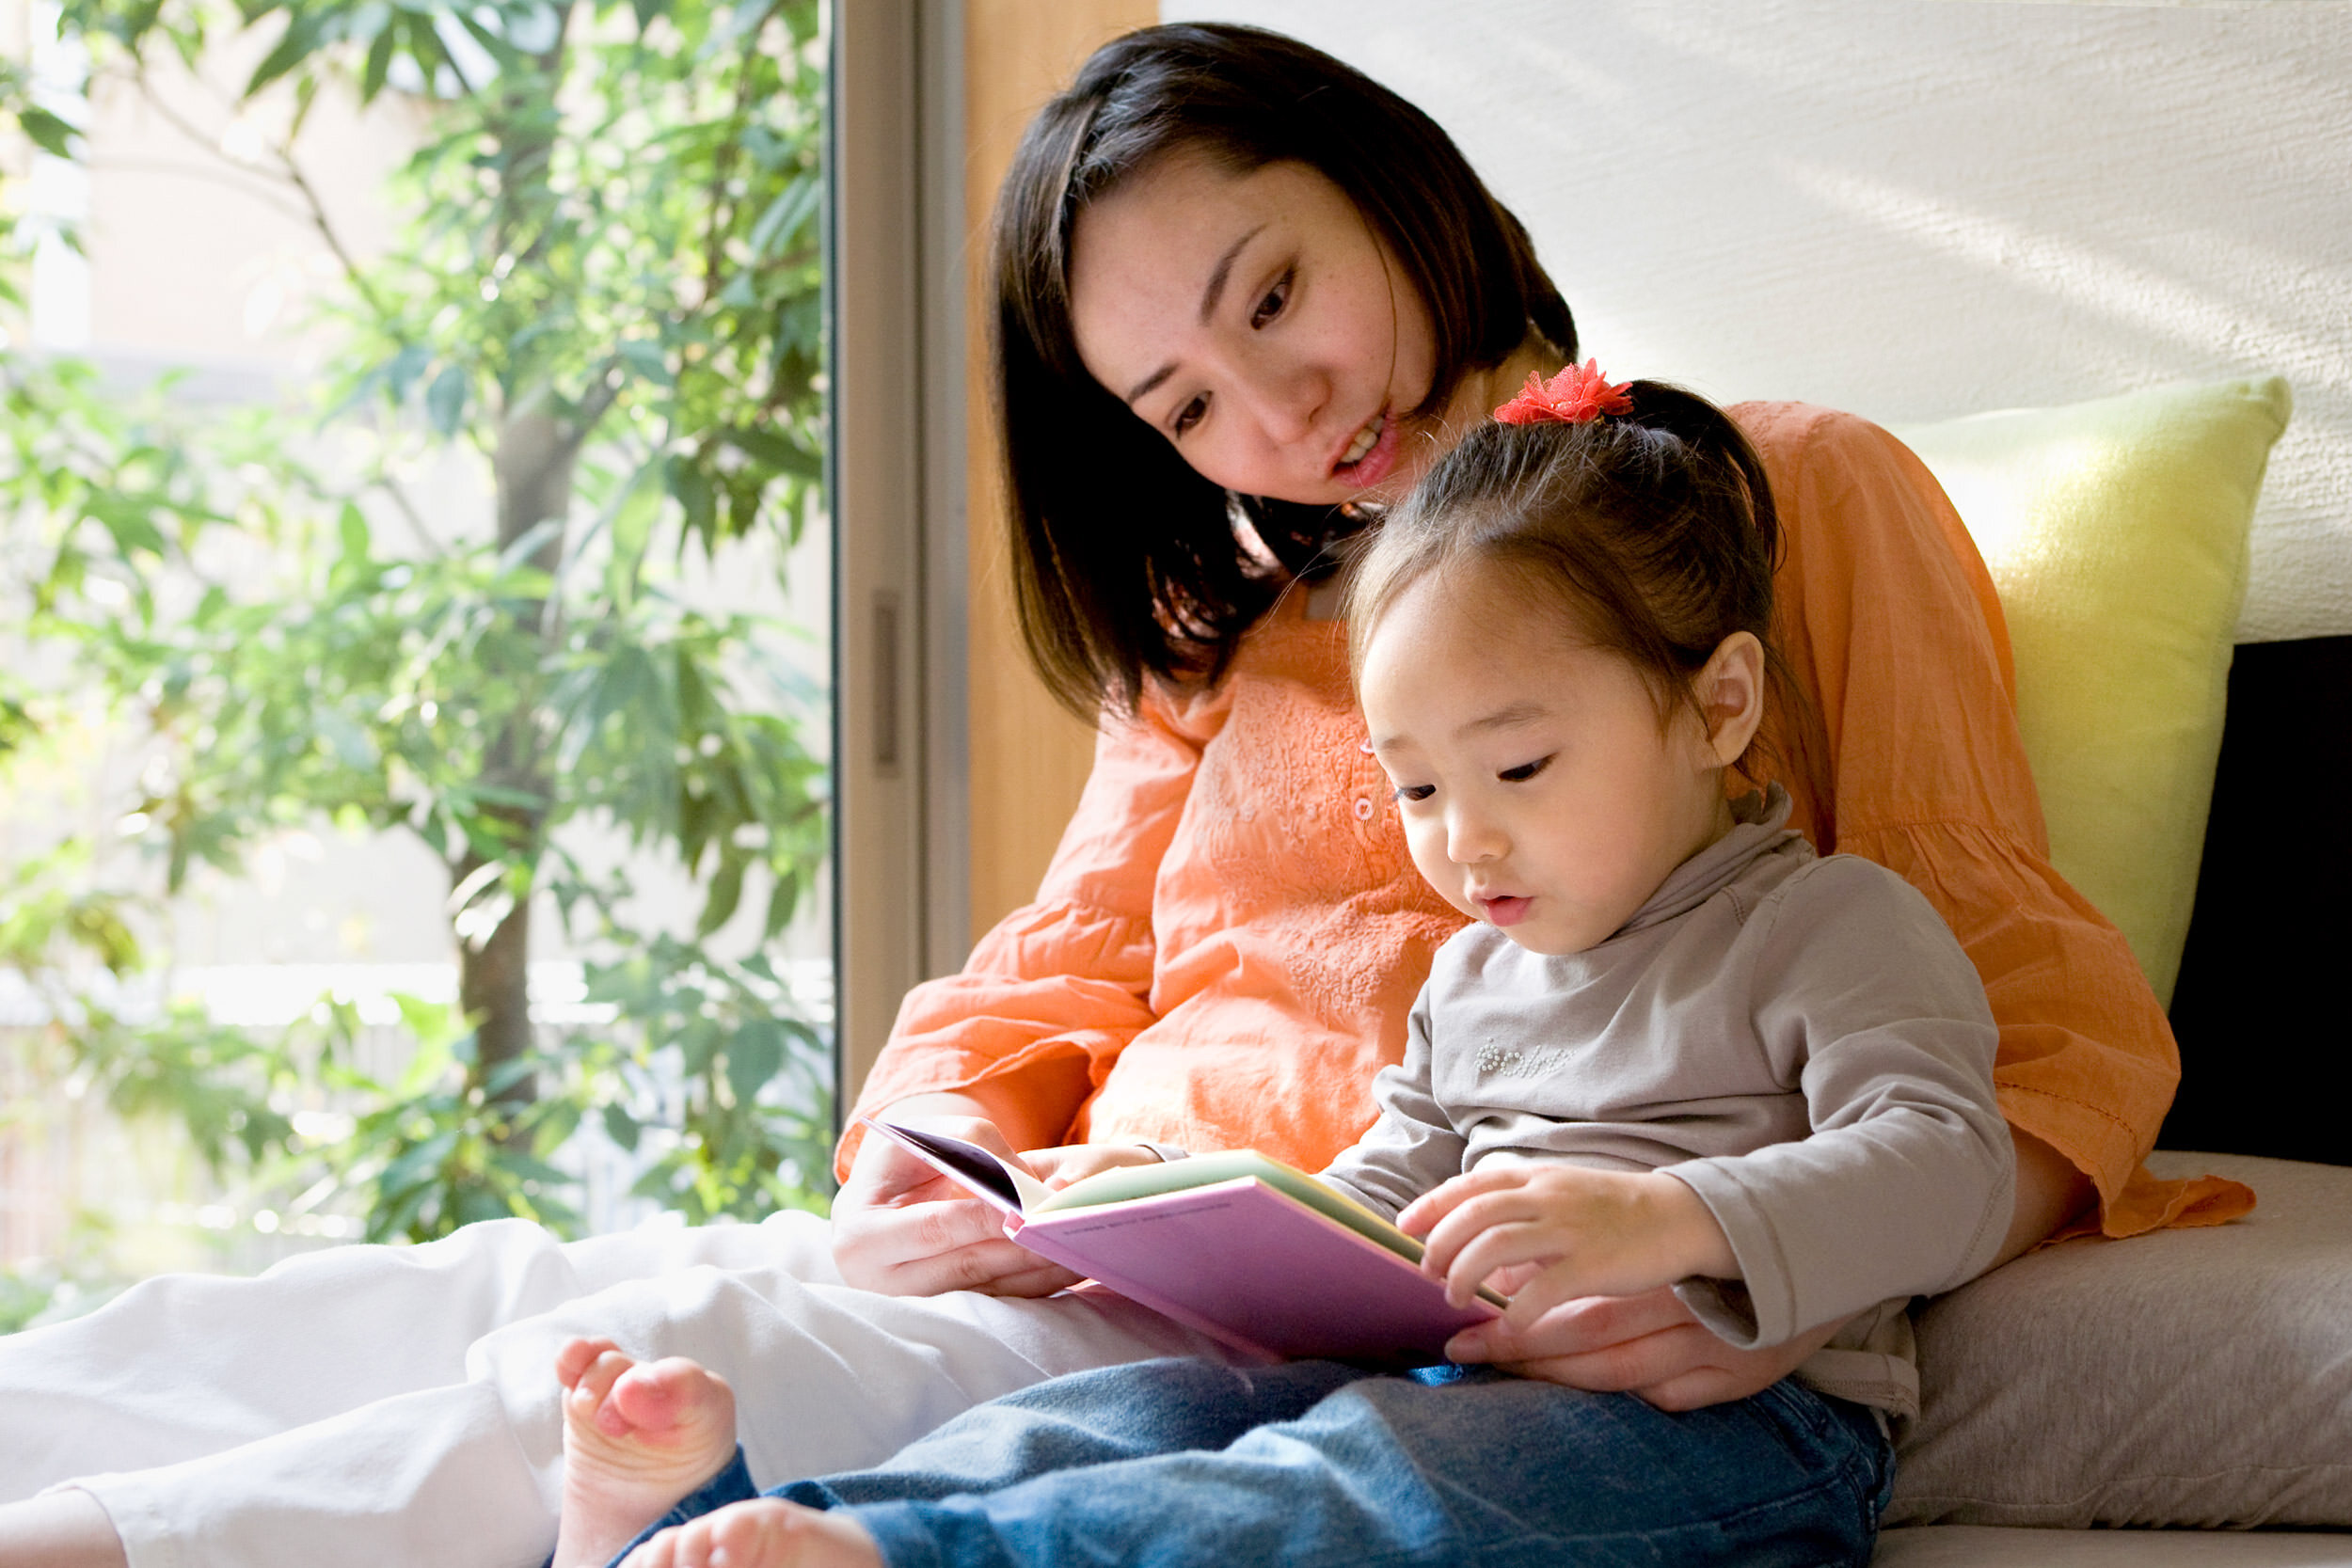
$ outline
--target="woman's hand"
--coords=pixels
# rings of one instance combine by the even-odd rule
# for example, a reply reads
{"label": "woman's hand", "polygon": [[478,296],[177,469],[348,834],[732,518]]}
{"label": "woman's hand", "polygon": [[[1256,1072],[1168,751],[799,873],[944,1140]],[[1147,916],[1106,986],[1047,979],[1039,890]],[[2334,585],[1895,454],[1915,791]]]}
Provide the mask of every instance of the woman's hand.
{"label": "woman's hand", "polygon": [[1088,1177],[1112,1168],[1162,1163],[1158,1154],[1145,1147],[1125,1145],[1073,1145],[1026,1151],[1022,1157],[1030,1169],[1050,1188],[1059,1190]]}
{"label": "woman's hand", "polygon": [[[1003,1215],[888,1137],[867,1135],[860,1145],[850,1171],[833,1206],[834,1256],[847,1284],[885,1294],[928,1295],[963,1288],[1006,1296],[1043,1296],[1075,1283],[1079,1276],[1007,1239]],[[905,1120],[980,1146],[1024,1165],[992,1122],[973,1117],[929,1116]]]}
{"label": "woman's hand", "polygon": [[1629,1296],[1582,1298],[1556,1306],[1523,1326],[1502,1318],[1462,1331],[1445,1348],[1451,1361],[1493,1364],[1511,1372],[1597,1392],[1629,1392],[1662,1410],[1680,1411],[1747,1397],[1788,1376],[1844,1325],[1842,1321],[1820,1326],[1780,1345],[1747,1352],[1731,1347],[1699,1323],[1670,1287]]}

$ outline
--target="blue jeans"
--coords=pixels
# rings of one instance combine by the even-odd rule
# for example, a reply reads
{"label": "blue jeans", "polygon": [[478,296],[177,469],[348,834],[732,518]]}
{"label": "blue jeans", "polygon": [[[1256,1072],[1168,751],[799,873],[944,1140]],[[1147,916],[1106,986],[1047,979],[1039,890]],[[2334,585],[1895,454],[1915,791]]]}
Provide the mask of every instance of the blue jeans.
{"label": "blue jeans", "polygon": [[[1333,1565],[1736,1564],[1742,1568],[1867,1563],[1893,1476],[1891,1449],[1871,1413],[1785,1381],[1752,1398],[1682,1414],[1662,1413],[1629,1395],[1592,1394],[1483,1370],[1439,1368],[1397,1377],[1319,1360],[1245,1370],[1194,1360],[1159,1360],[1069,1375],[978,1406],[905,1449],[885,1467],[790,1483],[770,1494],[818,1508],[851,1508],[893,1568],[1054,1568],[1069,1565]],[[754,1494],[739,1460],[661,1523],[673,1523]]]}

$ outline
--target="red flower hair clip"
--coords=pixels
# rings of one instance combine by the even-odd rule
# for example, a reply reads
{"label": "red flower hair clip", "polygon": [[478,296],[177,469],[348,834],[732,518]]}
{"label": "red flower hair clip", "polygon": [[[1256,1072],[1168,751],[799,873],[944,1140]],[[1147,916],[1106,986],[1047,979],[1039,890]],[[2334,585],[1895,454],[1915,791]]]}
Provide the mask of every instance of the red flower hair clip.
{"label": "red flower hair clip", "polygon": [[1610,384],[1597,368],[1597,359],[1588,359],[1581,367],[1570,363],[1548,382],[1532,371],[1520,394],[1493,412],[1496,421],[1511,424],[1555,422],[1575,424],[1594,421],[1604,414],[1621,415],[1630,412],[1633,404],[1625,390],[1631,383]]}

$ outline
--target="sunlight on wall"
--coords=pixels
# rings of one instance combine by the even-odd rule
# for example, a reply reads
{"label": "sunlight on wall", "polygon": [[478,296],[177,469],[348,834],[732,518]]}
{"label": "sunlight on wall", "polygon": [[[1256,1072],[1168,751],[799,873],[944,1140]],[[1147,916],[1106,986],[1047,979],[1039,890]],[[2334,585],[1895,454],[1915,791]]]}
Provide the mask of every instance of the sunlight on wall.
{"label": "sunlight on wall", "polygon": [[2256,530],[2242,641],[2352,631],[2352,6],[1887,5],[1875,0],[1457,0],[1440,24],[1411,0],[1170,0],[1164,18],[1245,21],[1291,33],[1350,60],[1434,114],[1529,227],[1576,313],[1586,349],[1614,372],[1677,378],[1720,399],[1800,397],[1899,423],[2082,400],[2168,383],[2278,372],[2293,383],[2297,415],[2273,456]]}

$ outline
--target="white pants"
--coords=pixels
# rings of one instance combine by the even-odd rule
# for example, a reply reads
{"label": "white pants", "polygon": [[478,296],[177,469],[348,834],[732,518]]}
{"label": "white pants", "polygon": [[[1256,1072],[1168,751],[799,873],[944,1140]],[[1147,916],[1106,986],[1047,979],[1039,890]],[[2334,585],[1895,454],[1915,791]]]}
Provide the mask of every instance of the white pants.
{"label": "white pants", "polygon": [[175,1275],[146,1282],[86,1319],[0,1338],[0,1502],[72,1481],[98,1497],[122,1536],[132,1568],[538,1568],[552,1549],[561,1480],[561,1421],[552,1358],[572,1335],[609,1336],[640,1360],[684,1354],[727,1377],[737,1392],[740,1441],[760,1485],[874,1464],[970,1405],[1062,1372],[1159,1354],[1220,1354],[1210,1340],[1112,1296],[1087,1293],[1020,1302],[961,1292],[931,1298],[878,1297],[839,1284],[822,1220],[786,1213],[756,1227],[656,1227],[564,1245],[525,1221],[481,1223],[430,1246],[342,1248],[293,1259],[253,1280]]}

